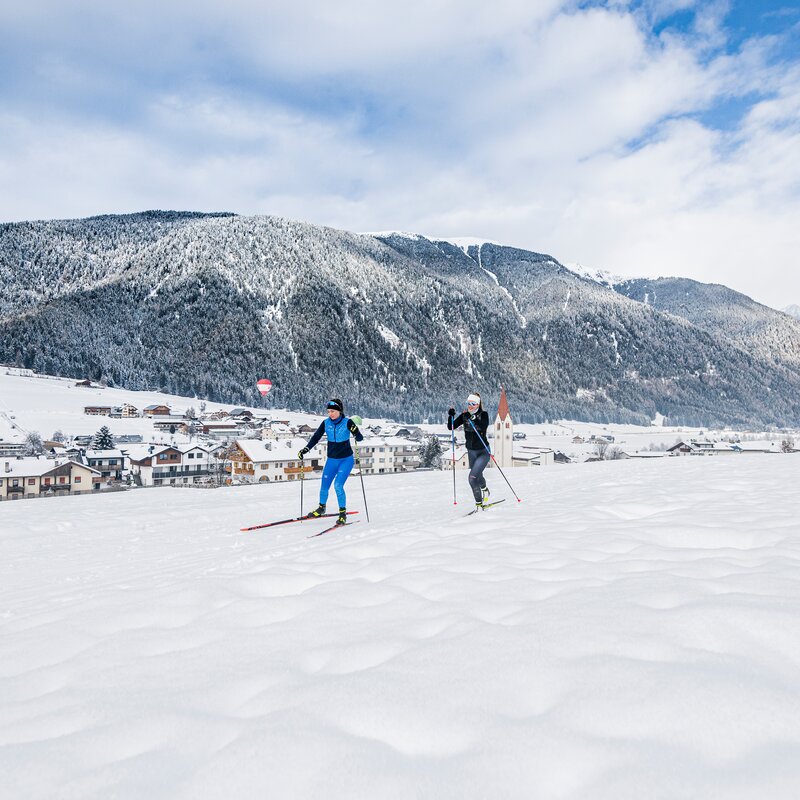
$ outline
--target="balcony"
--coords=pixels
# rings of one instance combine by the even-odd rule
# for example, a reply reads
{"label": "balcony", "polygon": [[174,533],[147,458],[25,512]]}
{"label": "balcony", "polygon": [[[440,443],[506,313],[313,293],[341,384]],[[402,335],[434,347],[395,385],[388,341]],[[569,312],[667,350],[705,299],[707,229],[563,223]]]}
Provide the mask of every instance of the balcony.
{"label": "balcony", "polygon": [[199,470],[191,470],[187,469],[168,471],[153,470],[153,479],[164,479],[180,477],[197,477],[208,476],[211,472],[207,467]]}

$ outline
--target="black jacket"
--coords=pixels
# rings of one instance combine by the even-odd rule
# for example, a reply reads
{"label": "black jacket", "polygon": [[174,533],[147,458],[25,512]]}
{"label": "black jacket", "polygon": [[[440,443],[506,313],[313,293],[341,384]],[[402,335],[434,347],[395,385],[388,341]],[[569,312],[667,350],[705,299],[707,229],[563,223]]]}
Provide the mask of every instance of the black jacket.
{"label": "black jacket", "polygon": [[465,440],[467,449],[472,450],[478,450],[482,451],[486,449],[488,445],[487,432],[489,424],[489,414],[484,410],[480,410],[474,414],[467,412],[460,413],[455,419],[448,417],[447,426],[450,431],[463,425],[465,432]]}

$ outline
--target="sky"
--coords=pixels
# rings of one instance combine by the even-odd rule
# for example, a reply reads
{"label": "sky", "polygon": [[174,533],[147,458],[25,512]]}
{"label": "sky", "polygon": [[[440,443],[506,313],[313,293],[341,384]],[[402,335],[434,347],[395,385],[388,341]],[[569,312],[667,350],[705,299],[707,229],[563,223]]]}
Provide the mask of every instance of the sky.
{"label": "sky", "polygon": [[682,0],[407,0],[403,4],[272,0],[113,3],[31,0],[0,5],[0,221],[67,218],[159,208],[277,215],[357,231],[402,230],[443,237],[479,237],[551,254],[560,261],[631,276],[677,275],[730,286],[779,309],[800,298],[800,0]]}

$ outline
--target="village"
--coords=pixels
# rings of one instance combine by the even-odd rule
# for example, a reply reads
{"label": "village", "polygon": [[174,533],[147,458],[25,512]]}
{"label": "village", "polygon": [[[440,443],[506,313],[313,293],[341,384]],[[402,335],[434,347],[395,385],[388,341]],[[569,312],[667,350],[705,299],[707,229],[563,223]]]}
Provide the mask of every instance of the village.
{"label": "village", "polygon": [[[129,400],[117,402],[86,402],[79,407],[84,421],[92,421],[95,431],[43,439],[19,423],[14,414],[0,406],[0,421],[5,421],[14,435],[0,435],[0,501],[153,487],[214,488],[246,484],[267,484],[319,478],[325,464],[325,442],[321,442],[301,461],[297,454],[318,427],[321,417],[272,410],[225,406],[180,398],[190,404],[181,408],[169,401],[137,405]],[[490,469],[531,468],[602,460],[680,456],[732,456],[750,453],[796,453],[791,435],[766,439],[688,437],[646,448],[632,447],[608,430],[567,437],[564,425],[534,436],[530,424],[516,427],[506,394],[502,389],[498,409],[488,409],[495,420],[490,424],[489,443],[493,456]],[[397,474],[420,470],[468,470],[468,457],[461,429],[452,434],[442,425],[406,425],[384,420],[366,420],[361,428],[365,438],[357,448],[357,469],[365,476]],[[112,392],[89,380],[71,381],[4,366],[5,375],[25,379],[48,379],[60,388],[88,391],[99,397]],[[115,421],[136,422],[137,433],[110,432]],[[56,403],[59,392],[50,393]]]}

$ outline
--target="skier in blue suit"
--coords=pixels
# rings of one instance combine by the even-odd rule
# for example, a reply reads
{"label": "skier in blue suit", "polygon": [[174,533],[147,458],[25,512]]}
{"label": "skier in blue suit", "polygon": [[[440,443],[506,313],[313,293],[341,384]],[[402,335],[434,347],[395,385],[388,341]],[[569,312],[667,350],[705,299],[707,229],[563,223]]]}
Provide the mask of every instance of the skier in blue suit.
{"label": "skier in blue suit", "polygon": [[324,420],[303,449],[298,454],[301,460],[316,445],[324,434],[327,438],[327,459],[323,470],[318,508],[308,514],[309,518],[319,517],[324,514],[331,484],[333,483],[339,504],[339,511],[336,524],[346,524],[346,497],[344,485],[353,468],[354,456],[350,441],[351,432],[356,441],[363,441],[363,435],[357,426],[362,422],[360,417],[346,418],[343,413],[343,404],[340,399],[334,398],[328,402],[326,407],[328,418]]}

